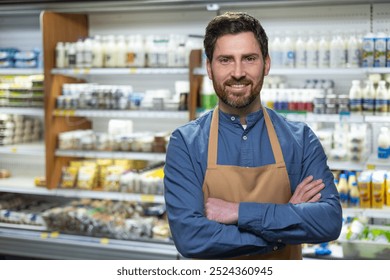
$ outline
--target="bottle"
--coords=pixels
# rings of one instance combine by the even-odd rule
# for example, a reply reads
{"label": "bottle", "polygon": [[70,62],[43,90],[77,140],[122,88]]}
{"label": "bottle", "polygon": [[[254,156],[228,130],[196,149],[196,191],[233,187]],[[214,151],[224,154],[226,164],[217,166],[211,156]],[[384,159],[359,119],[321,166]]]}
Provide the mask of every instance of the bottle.
{"label": "bottle", "polygon": [[377,154],[378,158],[385,159],[389,158],[390,152],[390,138],[389,131],[388,127],[381,127],[377,142],[378,146],[377,150]]}
{"label": "bottle", "polygon": [[76,67],[79,68],[83,68],[84,66],[84,43],[82,38],[79,38],[76,43],[75,45],[76,53]]}
{"label": "bottle", "polygon": [[373,67],[374,65],[374,34],[370,32],[363,37],[362,48],[362,67]]}
{"label": "bottle", "polygon": [[353,113],[361,113],[362,111],[362,93],[360,85],[360,80],[353,80],[352,83],[352,85],[349,92],[349,99],[350,111]]}
{"label": "bottle", "polygon": [[324,35],[322,35],[318,46],[319,52],[318,63],[318,67],[321,68],[329,68],[330,66],[330,46],[329,41],[328,41],[326,36]]}
{"label": "bottle", "polygon": [[311,35],[308,40],[306,44],[307,62],[307,68],[318,68],[318,45],[314,37],[314,36]]}
{"label": "bottle", "polygon": [[103,60],[104,56],[102,44],[100,35],[96,35],[92,41],[91,43],[92,43],[91,49],[92,51],[92,64],[91,62],[92,67],[97,68],[102,68],[103,66]]}
{"label": "bottle", "polygon": [[59,68],[64,68],[65,66],[65,46],[63,42],[58,42],[56,45],[56,67]]}
{"label": "bottle", "polygon": [[389,111],[388,106],[389,100],[388,91],[386,87],[386,81],[382,80],[378,81],[378,86],[376,90],[375,103],[375,115],[387,115],[388,111]]}
{"label": "bottle", "polygon": [[113,35],[109,35],[108,37],[107,35],[106,42],[104,48],[104,67],[111,68],[112,68],[116,67],[117,63],[117,48],[115,40],[115,38]]}
{"label": "bottle", "polygon": [[93,54],[92,51],[92,42],[91,38],[86,38],[84,41],[84,52],[83,56],[84,60],[84,67],[88,68],[92,67]]}
{"label": "bottle", "polygon": [[270,50],[270,54],[272,62],[272,65],[276,68],[281,68],[283,64],[283,52],[282,43],[280,37],[278,33],[276,33],[275,37],[271,42]]}
{"label": "bottle", "polygon": [[299,35],[296,41],[295,50],[296,48],[296,68],[306,68],[307,64],[307,58],[306,43],[303,38],[302,35]]}
{"label": "bottle", "polygon": [[366,85],[363,89],[362,91],[363,107],[364,114],[368,115],[372,115],[374,113],[375,101],[375,90],[373,81],[369,80],[366,80]]}
{"label": "bottle", "polygon": [[126,67],[127,61],[127,45],[125,39],[126,38],[122,35],[120,35],[117,37],[116,48],[117,51],[116,56],[116,63],[115,67],[123,68]]}
{"label": "bottle", "polygon": [[292,38],[290,36],[286,35],[284,42],[283,40],[282,49],[283,56],[282,59],[282,64],[284,68],[294,68],[295,66],[295,53],[296,53],[295,49],[295,45]]}
{"label": "bottle", "polygon": [[[390,67],[390,33],[387,34],[386,47],[386,67]],[[388,204],[390,205],[390,200]]]}
{"label": "bottle", "polygon": [[338,185],[338,189],[340,197],[340,199],[342,207],[346,207],[348,206],[349,194],[349,190],[348,186],[347,177],[345,173],[341,173],[340,176]]}
{"label": "bottle", "polygon": [[343,68],[346,66],[345,47],[344,41],[339,33],[335,33],[333,37],[330,44],[330,67],[333,68]]}
{"label": "bottle", "polygon": [[144,39],[142,35],[139,34],[135,36],[134,41],[134,46],[133,44],[134,52],[134,66],[139,67],[145,67],[146,63],[146,56],[145,52]]}
{"label": "bottle", "polygon": [[349,207],[356,208],[358,208],[360,205],[360,194],[358,188],[357,182],[356,181],[352,183],[350,190],[350,194]]}
{"label": "bottle", "polygon": [[68,67],[71,68],[75,68],[76,66],[76,52],[75,43],[71,43],[69,44],[68,53]]}
{"label": "bottle", "polygon": [[378,32],[375,38],[374,39],[374,67],[385,67],[386,65],[386,34],[383,32]]}
{"label": "bottle", "polygon": [[360,64],[360,50],[358,40],[357,40],[355,35],[353,33],[349,38],[347,42],[347,67],[350,68],[358,68]]}

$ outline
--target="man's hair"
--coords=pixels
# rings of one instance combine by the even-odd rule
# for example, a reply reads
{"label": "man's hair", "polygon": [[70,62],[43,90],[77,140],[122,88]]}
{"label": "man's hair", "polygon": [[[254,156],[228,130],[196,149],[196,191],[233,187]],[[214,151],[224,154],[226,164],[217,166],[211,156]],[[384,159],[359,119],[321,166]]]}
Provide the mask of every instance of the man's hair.
{"label": "man's hair", "polygon": [[268,39],[265,31],[258,20],[251,16],[246,13],[240,12],[227,12],[223,14],[218,16],[217,16],[209,22],[207,26],[204,41],[204,46],[206,55],[210,62],[212,61],[214,51],[216,42],[218,38],[224,35],[231,34],[236,34],[244,32],[252,32],[257,40],[258,41],[264,60],[268,55]]}

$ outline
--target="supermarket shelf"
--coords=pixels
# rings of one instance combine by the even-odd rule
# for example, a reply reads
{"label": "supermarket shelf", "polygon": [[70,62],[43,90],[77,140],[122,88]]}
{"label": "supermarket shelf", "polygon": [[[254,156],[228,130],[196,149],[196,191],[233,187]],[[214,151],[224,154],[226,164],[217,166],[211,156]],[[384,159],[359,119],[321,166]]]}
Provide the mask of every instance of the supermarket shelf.
{"label": "supermarket shelf", "polygon": [[373,115],[371,116],[365,116],[365,121],[371,123],[390,123],[390,116],[377,116]]}
{"label": "supermarket shelf", "polygon": [[[311,68],[313,69],[305,68],[292,68],[288,69],[278,68],[273,68],[271,67],[269,75],[311,75],[309,76],[316,75],[354,75],[352,76],[361,75],[374,74],[378,73],[379,74],[383,74],[390,73],[390,68],[333,68],[335,69],[329,68]],[[206,68],[199,67],[194,69],[193,73],[196,75],[206,75],[207,73]]]}
{"label": "supermarket shelf", "polygon": [[330,169],[337,170],[361,170],[365,169],[366,165],[366,162],[362,162],[344,161],[328,161],[328,165]]}
{"label": "supermarket shelf", "polygon": [[39,68],[2,68],[4,69],[0,69],[0,75],[34,75],[43,74],[43,69]]}
{"label": "supermarket shelf", "polygon": [[12,178],[0,179],[0,192],[6,192],[24,194],[47,196],[52,196],[74,198],[108,199],[114,200],[125,201],[132,201],[152,203],[165,203],[163,195],[136,194],[128,193],[112,192],[96,191],[92,191],[73,189],[53,189],[51,190],[44,187],[36,187],[34,184],[34,178],[22,177],[10,177]]}
{"label": "supermarket shelf", "polygon": [[82,76],[95,75],[137,75],[166,74],[170,75],[177,74],[188,74],[188,68],[80,68],[66,69],[56,68],[51,71],[52,74],[57,74],[74,77]]}
{"label": "supermarket shelf", "polygon": [[390,159],[382,159],[378,158],[376,154],[371,154],[373,155],[370,155],[366,163],[367,168],[370,169],[390,169]]}
{"label": "supermarket shelf", "polygon": [[73,110],[57,109],[52,113],[56,116],[74,116],[91,117],[112,118],[147,119],[179,119],[188,120],[189,116],[188,111],[154,111],[132,110]]}
{"label": "supermarket shelf", "polygon": [[315,114],[308,112],[309,113],[304,112],[284,111],[277,111],[280,113],[290,120],[294,121],[313,122],[320,122],[337,123],[341,122],[354,123],[361,123],[365,122],[365,119],[363,115],[348,114]]}
{"label": "supermarket shelf", "polygon": [[0,253],[34,258],[49,259],[88,259],[92,260],[101,259],[143,259],[148,260],[157,259],[180,259],[181,257],[172,242],[131,241],[73,235],[61,234],[51,232],[4,228],[0,227]]}
{"label": "supermarket shelf", "polygon": [[0,113],[9,114],[21,115],[34,116],[38,116],[43,117],[44,115],[44,109],[42,108],[36,108],[18,107],[0,107]]}
{"label": "supermarket shelf", "polygon": [[102,158],[125,159],[136,159],[140,160],[159,161],[165,161],[165,153],[157,153],[135,152],[119,152],[113,151],[109,152],[101,151],[95,151],[73,150],[56,150],[55,155],[65,157],[72,157],[95,158]]}
{"label": "supermarket shelf", "polygon": [[343,215],[348,216],[353,216],[353,217],[357,216],[361,216],[371,218],[373,218],[390,219],[390,207],[385,206],[385,207],[379,209],[369,208],[343,208]]}
{"label": "supermarket shelf", "polygon": [[0,146],[0,154],[24,155],[38,156],[43,157],[45,156],[45,151],[44,142],[35,142],[31,143],[27,143],[11,145],[4,146]]}

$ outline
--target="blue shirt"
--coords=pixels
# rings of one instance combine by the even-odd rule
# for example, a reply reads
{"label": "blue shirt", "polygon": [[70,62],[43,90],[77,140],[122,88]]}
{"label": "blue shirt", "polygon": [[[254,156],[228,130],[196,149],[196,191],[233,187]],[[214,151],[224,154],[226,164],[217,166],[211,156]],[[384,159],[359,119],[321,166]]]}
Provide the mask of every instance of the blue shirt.
{"label": "blue shirt", "polygon": [[[207,113],[201,117],[175,130],[169,141],[164,172],[165,198],[169,222],[173,239],[178,250],[183,256],[193,258],[227,258],[245,254],[264,253],[271,251],[275,246],[281,247],[285,244],[318,243],[337,239],[341,229],[342,213],[338,195],[333,176],[327,165],[327,158],[318,139],[310,128],[305,123],[289,121],[272,110],[267,109],[279,140],[288,172],[292,194],[300,182],[309,175],[313,175],[315,179],[323,179],[325,187],[321,192],[321,200],[315,203],[285,204],[242,202],[239,206],[238,225],[227,225],[208,220],[205,214],[202,188],[207,165],[208,143],[212,112]],[[218,153],[217,164],[254,167],[275,163],[262,110],[247,115],[247,128],[243,129],[238,116],[230,115],[219,111]]]}

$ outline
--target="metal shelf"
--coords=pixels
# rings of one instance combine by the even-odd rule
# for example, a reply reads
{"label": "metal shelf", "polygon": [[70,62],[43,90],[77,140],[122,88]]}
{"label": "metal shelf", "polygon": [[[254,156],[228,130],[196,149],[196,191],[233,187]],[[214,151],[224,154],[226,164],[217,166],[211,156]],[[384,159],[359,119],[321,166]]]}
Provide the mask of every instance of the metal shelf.
{"label": "metal shelf", "polygon": [[189,119],[189,115],[188,111],[155,111],[133,110],[74,110],[56,109],[53,113],[54,116],[71,116],[92,117],[109,118],[144,119],[180,119],[187,120]]}
{"label": "metal shelf", "polygon": [[8,114],[21,115],[34,116],[38,116],[43,117],[44,115],[44,109],[42,108],[37,108],[19,107],[0,107],[0,113]]}
{"label": "metal shelf", "polygon": [[378,158],[376,154],[371,154],[366,162],[366,166],[370,168],[368,169],[390,169],[390,159],[382,159]]}
{"label": "metal shelf", "polygon": [[164,74],[168,75],[183,74],[188,74],[188,68],[74,68],[70,69],[62,68],[56,68],[51,71],[52,74],[57,74],[74,77],[82,76],[97,75],[153,75],[153,74],[157,75]]}
{"label": "metal shelf", "polygon": [[133,201],[151,203],[165,203],[164,197],[161,195],[139,194],[129,193],[113,192],[95,191],[91,191],[75,189],[48,189],[44,187],[38,187],[34,185],[34,178],[22,177],[10,177],[12,178],[0,179],[0,192],[6,192],[24,194],[47,196],[65,197],[72,198],[80,198],[103,199],[108,199],[122,201]]}
{"label": "metal shelf", "polygon": [[144,241],[133,241],[109,239],[57,233],[28,230],[4,228],[0,227],[0,253],[5,254],[46,259],[98,259],[143,259],[148,260],[157,259],[177,259],[181,258],[172,242]]}
{"label": "metal shelf", "polygon": [[0,146],[0,154],[24,155],[35,156],[44,157],[45,155],[45,151],[44,142],[35,142],[31,143],[27,143],[11,145],[4,146]]}
{"label": "metal shelf", "polygon": [[135,152],[122,152],[112,151],[108,152],[102,151],[95,151],[73,150],[56,150],[55,155],[65,157],[72,157],[95,158],[103,158],[126,159],[136,159],[140,160],[159,161],[165,161],[166,153],[157,153]]}
{"label": "metal shelf", "polygon": [[0,69],[0,75],[34,75],[43,74],[43,69],[39,68],[2,68],[4,69]]}
{"label": "metal shelf", "polygon": [[361,170],[365,169],[366,165],[366,162],[361,162],[343,161],[328,161],[328,165],[330,169],[337,170]]}

